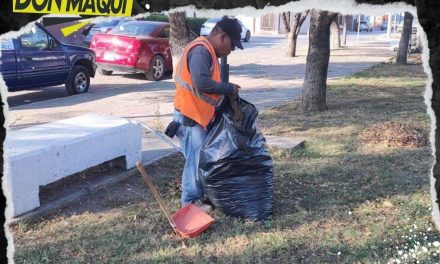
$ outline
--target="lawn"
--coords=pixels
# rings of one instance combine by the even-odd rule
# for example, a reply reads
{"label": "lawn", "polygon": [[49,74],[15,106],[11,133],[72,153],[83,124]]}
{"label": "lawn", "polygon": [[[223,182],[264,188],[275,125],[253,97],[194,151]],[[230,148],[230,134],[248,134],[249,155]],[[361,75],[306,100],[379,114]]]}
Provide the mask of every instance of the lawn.
{"label": "lawn", "polygon": [[[159,208],[139,175],[131,178],[113,187],[91,195],[76,203],[35,221],[20,222],[10,226],[14,238],[16,263],[289,263],[417,263],[440,263],[440,236],[431,220],[431,198],[429,194],[429,174],[433,160],[429,143],[430,121],[423,98],[426,80],[421,64],[413,59],[411,65],[399,66],[389,63],[383,63],[353,76],[330,82],[327,93],[328,110],[322,113],[306,114],[301,113],[298,100],[260,113],[259,125],[264,134],[295,137],[306,140],[305,148],[293,151],[271,149],[275,167],[274,179],[275,183],[273,220],[262,224],[227,217],[217,210],[213,213],[216,223],[198,238],[183,240],[173,234]],[[184,159],[176,153],[145,168],[154,178],[169,208],[175,212],[179,206],[179,179]]]}

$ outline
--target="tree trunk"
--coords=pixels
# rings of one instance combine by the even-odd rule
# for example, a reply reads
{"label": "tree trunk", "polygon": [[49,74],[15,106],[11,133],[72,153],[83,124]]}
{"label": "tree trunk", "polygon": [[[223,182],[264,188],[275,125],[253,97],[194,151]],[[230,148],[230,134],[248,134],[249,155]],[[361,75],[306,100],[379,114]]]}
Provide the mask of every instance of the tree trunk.
{"label": "tree trunk", "polygon": [[346,46],[347,44],[347,29],[348,21],[348,17],[349,16],[345,15],[343,17],[344,24],[343,22],[343,29],[342,38],[343,46]]}
{"label": "tree trunk", "polygon": [[336,15],[333,20],[331,24],[331,48],[335,49],[341,47],[340,42],[341,44],[340,37],[340,32],[338,19],[338,15]]}
{"label": "tree trunk", "polygon": [[338,14],[332,12],[317,10],[312,10],[311,14],[309,44],[309,48],[307,58],[305,75],[303,87],[303,92],[301,102],[301,107],[304,112],[323,111],[327,109],[326,100],[326,83],[328,68],[330,53],[330,26],[334,17]]}
{"label": "tree trunk", "polygon": [[[290,14],[288,15],[284,12],[283,11],[282,16],[283,21],[286,31],[286,36],[290,31]],[[289,11],[288,13],[290,13]]]}
{"label": "tree trunk", "polygon": [[169,14],[170,32],[169,42],[171,47],[171,53],[174,58],[179,58],[182,53],[188,41],[189,30],[186,24],[186,15],[184,11],[179,12],[173,12]]}
{"label": "tree trunk", "polygon": [[407,62],[407,57],[409,45],[412,29],[412,25],[413,17],[409,12],[405,12],[404,18],[404,22],[401,36],[399,44],[399,49],[397,55],[396,63],[399,64],[406,64]]}
{"label": "tree trunk", "polygon": [[297,37],[300,31],[301,27],[309,12],[309,10],[307,10],[301,13],[295,13],[293,20],[293,23],[289,33],[287,37],[287,46],[286,55],[289,57],[295,57],[296,55]]}

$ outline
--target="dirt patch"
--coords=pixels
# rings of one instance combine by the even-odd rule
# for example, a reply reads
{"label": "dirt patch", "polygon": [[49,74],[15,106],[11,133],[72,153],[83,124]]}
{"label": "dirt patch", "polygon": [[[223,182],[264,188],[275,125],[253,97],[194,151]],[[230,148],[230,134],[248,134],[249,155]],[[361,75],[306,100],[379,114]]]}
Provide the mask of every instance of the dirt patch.
{"label": "dirt patch", "polygon": [[124,159],[122,156],[87,169],[64,178],[44,186],[40,186],[39,194],[40,202],[42,206],[55,201],[67,195],[82,189],[86,189],[89,185],[97,182],[104,179],[109,175],[117,173],[121,173],[125,171],[124,166]]}
{"label": "dirt patch", "polygon": [[407,59],[407,63],[420,65],[424,62],[422,62],[422,58],[421,54],[412,54],[410,55],[409,55]]}
{"label": "dirt patch", "polygon": [[421,147],[427,145],[427,135],[414,128],[409,125],[398,122],[387,122],[383,123],[376,124],[365,130],[360,133],[361,138],[362,138],[369,143],[378,144],[383,144],[390,147],[400,146],[417,147]]}

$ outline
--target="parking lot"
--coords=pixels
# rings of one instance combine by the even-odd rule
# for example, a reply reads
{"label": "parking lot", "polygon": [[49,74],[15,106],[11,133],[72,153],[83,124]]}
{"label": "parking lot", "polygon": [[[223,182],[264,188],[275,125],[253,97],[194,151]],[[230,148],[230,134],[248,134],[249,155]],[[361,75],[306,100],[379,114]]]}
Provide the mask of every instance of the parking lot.
{"label": "parking lot", "polygon": [[[71,117],[87,113],[96,113],[131,118],[135,118],[160,128],[170,120],[173,108],[172,103],[174,95],[174,84],[171,76],[157,82],[147,81],[143,74],[125,74],[116,72],[109,76],[104,76],[97,73],[95,77],[91,79],[91,85],[88,93],[71,96],[67,95],[63,86],[48,87],[44,88],[12,92],[8,95],[10,128],[16,129],[38,124]],[[241,96],[255,104],[261,109],[277,105],[300,95],[304,75],[307,50],[307,35],[299,36],[298,57],[288,59],[284,54],[284,36],[268,36],[252,37],[250,43],[244,43],[244,50],[235,51],[227,58],[230,65],[230,81],[242,86]],[[328,75],[329,79],[348,75],[389,59],[392,54],[388,49],[389,42],[382,39],[382,33],[362,33],[358,46],[332,50]],[[356,35],[348,35],[348,44],[356,42]]]}

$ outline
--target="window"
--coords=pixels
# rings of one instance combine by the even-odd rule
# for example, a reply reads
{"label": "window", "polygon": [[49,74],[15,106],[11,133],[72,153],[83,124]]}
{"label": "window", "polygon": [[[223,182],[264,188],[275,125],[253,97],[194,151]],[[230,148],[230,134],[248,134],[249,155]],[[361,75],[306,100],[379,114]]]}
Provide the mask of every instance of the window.
{"label": "window", "polygon": [[344,21],[344,16],[340,15],[337,15],[338,19],[338,23],[339,25],[343,25]]}
{"label": "window", "polygon": [[102,27],[113,27],[117,25],[120,21],[121,20],[113,19],[115,20],[107,21],[103,21],[96,24],[97,26]]}
{"label": "window", "polygon": [[274,14],[268,14],[261,17],[261,28],[264,29],[273,29],[275,28],[274,21]]}
{"label": "window", "polygon": [[148,35],[156,29],[157,29],[157,25],[153,24],[138,22],[128,22],[119,26],[112,30],[112,34],[117,34],[133,36],[140,35]]}
{"label": "window", "polygon": [[1,39],[0,42],[0,49],[3,50],[13,50],[14,48],[12,39]]}
{"label": "window", "polygon": [[48,48],[48,37],[46,33],[40,28],[36,26],[34,26],[31,31],[20,36],[20,39],[22,48],[40,49],[40,50]]}

